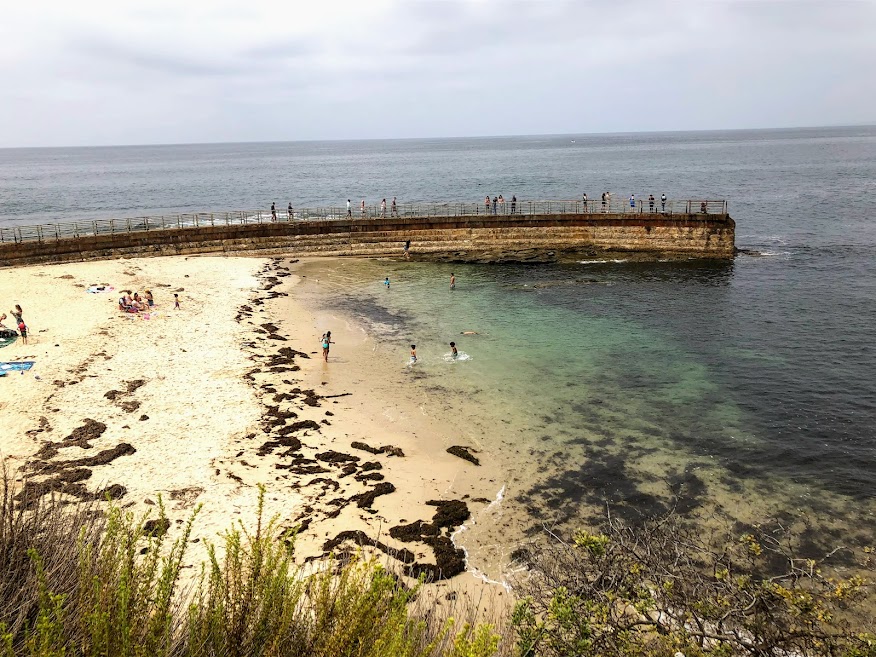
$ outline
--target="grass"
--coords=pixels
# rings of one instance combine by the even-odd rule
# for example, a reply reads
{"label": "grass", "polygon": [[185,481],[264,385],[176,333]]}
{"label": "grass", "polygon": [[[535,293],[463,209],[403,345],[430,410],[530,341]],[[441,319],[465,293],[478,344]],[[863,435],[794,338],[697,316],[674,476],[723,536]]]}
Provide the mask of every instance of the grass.
{"label": "grass", "polygon": [[194,510],[178,539],[168,540],[163,507],[159,505],[158,517],[136,516],[113,505],[102,511],[89,504],[66,505],[55,497],[32,502],[27,510],[14,499],[10,478],[5,475],[0,508],[0,654],[4,657],[201,657],[299,656],[328,657],[485,657],[500,653],[500,638],[490,625],[457,624],[445,615],[417,615],[411,603],[420,593],[418,586],[409,587],[379,563],[360,554],[344,562],[331,561],[307,573],[293,561],[294,540],[281,536],[275,520],[264,521],[261,502],[253,531],[239,525],[226,532],[220,549],[211,545],[199,576],[186,587],[181,576],[187,544],[199,509]]}

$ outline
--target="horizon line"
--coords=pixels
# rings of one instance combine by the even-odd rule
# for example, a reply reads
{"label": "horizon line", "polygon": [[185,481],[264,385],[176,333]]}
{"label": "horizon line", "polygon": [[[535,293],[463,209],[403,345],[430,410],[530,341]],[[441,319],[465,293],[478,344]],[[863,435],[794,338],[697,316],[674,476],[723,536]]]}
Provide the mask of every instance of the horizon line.
{"label": "horizon line", "polygon": [[497,139],[539,137],[564,137],[615,136],[687,133],[731,132],[780,131],[876,127],[876,121],[862,124],[840,124],[770,127],[740,128],[711,128],[682,130],[678,129],[633,131],[580,132],[476,135],[406,137],[377,137],[267,140],[235,141],[171,142],[71,145],[29,146],[0,146],[0,151],[9,150],[100,148],[170,147],[179,146],[212,146],[242,144],[327,143],[340,142],[413,141],[440,140]]}

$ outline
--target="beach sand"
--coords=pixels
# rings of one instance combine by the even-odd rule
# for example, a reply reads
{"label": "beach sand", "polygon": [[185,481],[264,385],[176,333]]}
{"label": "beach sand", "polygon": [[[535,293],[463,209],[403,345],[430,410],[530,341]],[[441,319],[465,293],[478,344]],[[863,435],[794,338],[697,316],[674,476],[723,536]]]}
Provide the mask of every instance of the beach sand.
{"label": "beach sand", "polygon": [[[448,537],[491,505],[499,478],[488,462],[477,466],[445,451],[458,443],[451,426],[425,414],[417,398],[425,392],[405,383],[401,366],[379,363],[367,336],[336,317],[322,316],[296,301],[294,264],[255,258],[174,257],[117,260],[7,269],[0,278],[0,306],[22,305],[30,332],[27,346],[19,341],[0,350],[0,361],[33,360],[33,369],[0,378],[0,454],[32,494],[55,492],[79,499],[112,497],[135,514],[153,510],[161,496],[175,534],[196,506],[202,503],[188,557],[192,566],[204,558],[206,542],[214,542],[238,520],[251,527],[256,519],[259,484],[265,487],[265,514],[278,517],[282,527],[297,530],[296,555],[301,562],[369,542],[380,557],[410,575],[456,572],[466,565]],[[122,290],[154,291],[157,307],[148,317],[119,313],[116,302]],[[465,574],[442,583],[494,607],[502,588],[484,595],[480,578]],[[322,361],[319,337],[328,328],[335,339],[328,364]],[[85,288],[105,283],[114,290],[91,295]],[[381,367],[396,368],[400,377],[386,376]],[[173,309],[173,291],[180,295],[181,309]]]}

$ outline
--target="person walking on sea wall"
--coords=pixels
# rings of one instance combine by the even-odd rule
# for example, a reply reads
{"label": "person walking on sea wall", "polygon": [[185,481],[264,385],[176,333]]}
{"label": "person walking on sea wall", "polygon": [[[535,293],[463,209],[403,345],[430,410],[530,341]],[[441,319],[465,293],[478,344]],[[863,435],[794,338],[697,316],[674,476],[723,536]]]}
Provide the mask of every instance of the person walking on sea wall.
{"label": "person walking on sea wall", "polygon": [[347,214],[348,218],[352,218],[351,204],[351,200],[349,198],[347,201]]}
{"label": "person walking on sea wall", "polygon": [[606,194],[604,191],[601,195],[601,202],[602,212],[605,213],[606,211]]}
{"label": "person walking on sea wall", "polygon": [[277,214],[276,209],[275,202],[272,202],[271,208],[272,222],[276,222],[277,218]]}
{"label": "person walking on sea wall", "polygon": [[665,192],[661,194],[661,211],[665,213],[665,208],[667,197],[665,193]]}
{"label": "person walking on sea wall", "polygon": [[380,209],[381,207],[381,212],[382,218],[386,218],[386,198],[382,199]]}

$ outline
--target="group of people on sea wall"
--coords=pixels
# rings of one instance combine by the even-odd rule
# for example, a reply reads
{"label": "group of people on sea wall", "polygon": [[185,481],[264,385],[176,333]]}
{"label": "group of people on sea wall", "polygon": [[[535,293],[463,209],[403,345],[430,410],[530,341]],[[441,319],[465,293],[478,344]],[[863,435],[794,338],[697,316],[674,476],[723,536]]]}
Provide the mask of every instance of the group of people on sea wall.
{"label": "group of people on sea wall", "polygon": [[28,328],[24,321],[22,308],[19,304],[15,304],[14,309],[9,311],[13,318],[14,322],[14,327],[7,327],[4,322],[8,319],[8,315],[5,313],[0,314],[0,329],[11,331],[17,330],[21,338],[23,344],[27,344]]}
{"label": "group of people on sea wall", "polygon": [[[484,202],[486,214],[506,214],[506,202],[502,194],[495,196],[491,200],[489,195],[485,196]],[[509,203],[510,210],[510,214],[517,214],[517,199],[516,195],[513,195]]]}
{"label": "group of people on sea wall", "polygon": [[[277,222],[277,214],[276,203],[272,201],[271,208],[271,218],[272,222]],[[289,202],[287,210],[287,216],[288,220],[292,220],[294,215],[293,207],[291,202]]]}
{"label": "group of people on sea wall", "polygon": [[[602,212],[611,212],[611,192],[606,191],[601,194],[600,201],[600,208]],[[644,202],[636,199],[635,194],[631,194],[629,198],[629,204],[630,210],[634,212],[638,210],[640,212],[644,212]],[[586,192],[582,196],[583,211],[586,213],[594,209],[590,205],[591,202]],[[655,210],[656,199],[653,194],[649,194],[647,199],[648,205],[648,212],[652,214]],[[661,212],[666,212],[667,197],[664,191],[659,198]]]}
{"label": "group of people on sea wall", "polygon": [[[389,207],[390,216],[398,217],[398,208],[397,197],[393,197],[388,207],[386,198],[383,198],[380,203],[379,216],[386,219],[387,213],[387,208]],[[360,204],[359,212],[363,218],[368,217],[368,212],[365,199],[362,197]],[[350,199],[347,199],[346,205],[347,217],[352,218],[353,214],[352,203]]]}

